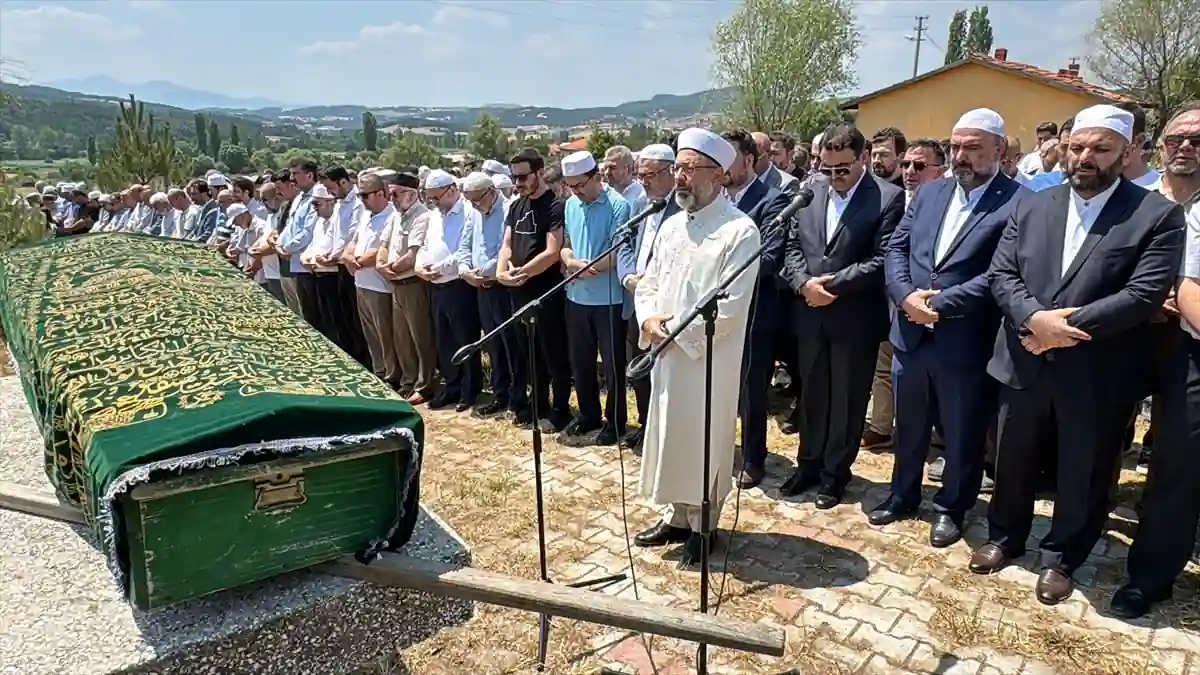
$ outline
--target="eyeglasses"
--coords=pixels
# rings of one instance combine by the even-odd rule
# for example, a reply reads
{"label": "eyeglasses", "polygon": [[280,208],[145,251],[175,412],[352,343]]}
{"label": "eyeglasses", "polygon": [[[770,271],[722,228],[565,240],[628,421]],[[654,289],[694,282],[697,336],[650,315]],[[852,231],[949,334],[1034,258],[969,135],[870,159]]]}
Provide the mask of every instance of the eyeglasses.
{"label": "eyeglasses", "polygon": [[1200,150],[1200,134],[1191,134],[1187,135],[1181,134],[1171,134],[1163,137],[1163,143],[1166,148],[1171,150],[1175,150],[1181,147],[1185,142],[1189,142],[1194,149]]}
{"label": "eyeglasses", "polygon": [[844,177],[849,175],[852,171],[852,166],[825,167],[823,166],[818,169],[818,172],[828,177]]}
{"label": "eyeglasses", "polygon": [[591,181],[594,176],[587,176],[584,180],[574,183],[569,182],[564,179],[564,184],[570,189],[574,191],[581,189]]}
{"label": "eyeglasses", "polygon": [[680,164],[671,167],[672,172],[676,175],[682,174],[691,177],[699,170],[710,169],[717,169],[721,167],[714,165],[684,165]]}
{"label": "eyeglasses", "polygon": [[533,175],[533,172],[528,172],[526,173],[513,173],[511,176],[512,181],[517,184],[523,183],[526,180]]}
{"label": "eyeglasses", "polygon": [[922,172],[931,166],[941,166],[939,165],[931,165],[922,161],[906,160],[902,160],[899,162],[901,169],[906,170],[911,166],[915,172]]}
{"label": "eyeglasses", "polygon": [[673,169],[670,165],[656,171],[640,172],[636,174],[636,177],[639,181],[644,182],[664,173]]}
{"label": "eyeglasses", "polygon": [[381,189],[375,189],[377,190],[365,191],[367,192],[359,191],[359,199],[366,199],[373,195],[384,191]]}

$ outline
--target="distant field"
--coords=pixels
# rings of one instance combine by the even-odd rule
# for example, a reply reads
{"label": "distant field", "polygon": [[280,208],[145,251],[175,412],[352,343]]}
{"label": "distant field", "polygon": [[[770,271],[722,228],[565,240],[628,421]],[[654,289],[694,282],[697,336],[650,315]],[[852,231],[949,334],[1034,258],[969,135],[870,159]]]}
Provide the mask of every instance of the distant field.
{"label": "distant field", "polygon": [[22,175],[31,174],[36,178],[43,179],[55,172],[65,162],[70,160],[64,159],[62,160],[52,160],[48,162],[41,160],[6,160],[0,163],[0,169],[5,173]]}

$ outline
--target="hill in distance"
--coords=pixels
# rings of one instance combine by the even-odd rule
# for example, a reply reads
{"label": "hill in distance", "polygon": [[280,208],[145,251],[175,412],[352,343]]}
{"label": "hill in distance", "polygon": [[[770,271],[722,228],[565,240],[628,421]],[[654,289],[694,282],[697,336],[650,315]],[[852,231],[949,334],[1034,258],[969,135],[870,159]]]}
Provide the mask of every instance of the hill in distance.
{"label": "hill in distance", "polygon": [[282,102],[261,97],[241,98],[186,87],[163,81],[152,81],[140,83],[123,82],[107,76],[96,75],[87,77],[62,80],[50,82],[47,86],[67,91],[105,97],[127,98],[132,92],[139,100],[190,110],[197,110],[210,108],[249,109],[287,105]]}

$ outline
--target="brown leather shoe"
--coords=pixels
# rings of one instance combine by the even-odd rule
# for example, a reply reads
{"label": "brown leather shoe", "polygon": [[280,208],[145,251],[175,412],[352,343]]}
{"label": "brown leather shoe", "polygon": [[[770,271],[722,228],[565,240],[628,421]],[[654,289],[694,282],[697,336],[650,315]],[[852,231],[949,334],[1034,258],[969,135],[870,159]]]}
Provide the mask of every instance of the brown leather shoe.
{"label": "brown leather shoe", "polygon": [[1074,583],[1071,577],[1056,569],[1050,568],[1044,568],[1040,574],[1036,586],[1036,596],[1039,602],[1045,605],[1056,605],[1068,599],[1074,590]]}
{"label": "brown leather shoe", "polygon": [[969,562],[969,568],[972,573],[984,575],[997,573],[1009,564],[1010,558],[998,544],[986,543],[974,552]]}
{"label": "brown leather shoe", "polygon": [[744,490],[753,488],[759,485],[765,476],[765,469],[747,465],[737,479],[737,487]]}
{"label": "brown leather shoe", "polygon": [[427,398],[418,392],[413,394],[407,398],[407,402],[411,405],[416,406],[420,405],[426,402]]}
{"label": "brown leather shoe", "polygon": [[865,450],[881,450],[892,446],[893,442],[892,434],[886,435],[867,428],[863,435],[860,444],[860,449]]}

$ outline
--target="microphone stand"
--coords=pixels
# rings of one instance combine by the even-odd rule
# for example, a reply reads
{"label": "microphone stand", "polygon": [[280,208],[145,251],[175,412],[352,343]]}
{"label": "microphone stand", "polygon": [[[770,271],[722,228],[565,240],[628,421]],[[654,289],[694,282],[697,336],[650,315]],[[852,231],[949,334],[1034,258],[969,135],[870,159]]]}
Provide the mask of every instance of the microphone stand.
{"label": "microphone stand", "polygon": [[[644,211],[630,220],[614,234],[612,245],[543,294],[515,311],[512,316],[475,342],[462,347],[450,360],[455,364],[461,364],[491,341],[496,340],[503,331],[518,323],[524,324],[527,342],[527,366],[531,388],[532,442],[534,466],[540,577],[543,582],[554,583],[548,572],[542,466],[543,441],[540,426],[538,399],[539,382],[537,372],[536,314],[546,300],[565,289],[567,285],[579,278],[611,255],[634,236],[641,221],[665,207],[665,202],[661,208]],[[549,615],[541,614],[539,625],[537,671],[544,672],[548,647],[550,620]],[[572,588],[587,588],[619,582],[628,578],[627,574],[622,573],[568,584]],[[625,393],[614,391],[615,383],[609,383],[609,396],[620,395]]]}
{"label": "microphone stand", "polygon": [[[719,301],[728,297],[728,288],[775,243],[776,236],[786,231],[783,222],[776,222],[759,249],[725,276],[721,281],[682,316],[678,324],[665,338],[646,353],[634,359],[627,368],[627,378],[642,379],[650,374],[655,360],[663,351],[675,342],[680,334],[699,317],[704,321],[705,344],[704,413],[701,514],[702,535],[699,612],[707,615],[710,580],[710,532],[715,525],[710,522],[711,496],[711,459],[710,454],[712,439],[712,367],[716,320],[719,313]],[[700,642],[697,656],[697,675],[707,675],[707,643]]]}

